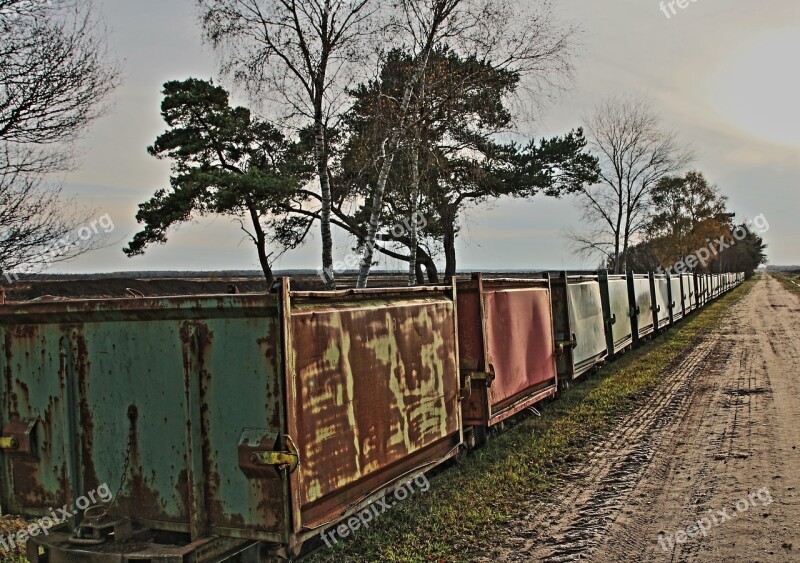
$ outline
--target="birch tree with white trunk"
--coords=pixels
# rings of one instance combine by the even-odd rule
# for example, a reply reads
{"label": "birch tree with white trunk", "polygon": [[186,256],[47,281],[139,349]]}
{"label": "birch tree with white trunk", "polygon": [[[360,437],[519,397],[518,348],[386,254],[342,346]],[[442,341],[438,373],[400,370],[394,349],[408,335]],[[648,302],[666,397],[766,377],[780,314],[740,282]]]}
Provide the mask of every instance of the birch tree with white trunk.
{"label": "birch tree with white trunk", "polygon": [[363,71],[370,51],[371,40],[380,30],[380,3],[375,0],[198,0],[202,25],[206,38],[221,55],[223,71],[246,89],[255,108],[269,101],[283,108],[281,117],[285,124],[296,124],[298,128],[311,125],[313,132],[313,150],[320,190],[320,207],[319,213],[322,244],[322,268],[327,289],[335,289],[335,277],[333,267],[333,241],[331,229],[331,209],[332,201],[329,168],[330,151],[328,133],[334,120],[347,106],[346,90],[357,73]]}

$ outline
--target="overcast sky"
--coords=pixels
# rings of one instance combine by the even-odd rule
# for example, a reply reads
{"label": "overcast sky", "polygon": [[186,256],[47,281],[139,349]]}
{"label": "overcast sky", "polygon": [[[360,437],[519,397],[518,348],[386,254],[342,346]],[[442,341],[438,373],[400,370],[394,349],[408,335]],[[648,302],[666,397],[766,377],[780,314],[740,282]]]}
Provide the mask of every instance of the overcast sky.
{"label": "overcast sky", "polygon": [[[659,0],[552,0],[562,21],[580,25],[583,31],[574,83],[558,101],[544,108],[539,120],[522,133],[537,137],[560,134],[578,126],[595,103],[611,95],[637,90],[652,97],[667,126],[693,145],[698,156],[694,165],[729,197],[729,206],[740,220],[763,214],[770,224],[765,237],[771,264],[799,264],[800,156],[800,0],[694,0],[669,18],[661,11]],[[217,77],[215,55],[201,42],[193,0],[97,0],[108,26],[112,51],[123,61],[125,84],[116,92],[114,111],[94,125],[81,144],[85,154],[78,170],[66,176],[66,191],[95,208],[98,216],[108,213],[116,226],[111,238],[118,243],[53,269],[62,272],[180,269],[221,270],[259,267],[251,243],[242,239],[238,225],[223,217],[183,226],[170,237],[169,244],[151,247],[144,256],[129,260],[120,250],[138,228],[134,218],[138,204],[169,183],[169,165],[147,155],[145,149],[165,127],[158,114],[163,81],[190,77]],[[467,215],[458,244],[459,269],[592,267],[572,254],[564,233],[581,222],[576,200],[538,197],[528,202],[502,201]],[[282,257],[276,268],[317,268],[319,261],[319,229],[306,246]],[[335,232],[337,260],[353,245],[343,232]]]}

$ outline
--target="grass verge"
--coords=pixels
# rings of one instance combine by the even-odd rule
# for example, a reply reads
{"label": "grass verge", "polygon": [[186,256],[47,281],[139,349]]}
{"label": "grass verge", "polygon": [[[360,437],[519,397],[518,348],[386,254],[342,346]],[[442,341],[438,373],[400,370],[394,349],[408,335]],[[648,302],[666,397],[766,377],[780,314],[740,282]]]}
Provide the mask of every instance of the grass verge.
{"label": "grass verge", "polygon": [[[7,542],[6,538],[20,530],[27,528],[27,522],[20,518],[7,516],[0,516],[0,539]],[[24,546],[15,546],[15,548],[9,551],[4,550],[3,544],[0,544],[0,560],[4,563],[27,563],[28,560],[22,555],[24,552]]]}
{"label": "grass verge", "polygon": [[788,290],[796,295],[800,295],[800,276],[792,274],[778,273],[772,273],[772,275]]}
{"label": "grass verge", "polygon": [[569,463],[579,462],[598,437],[608,432],[619,418],[641,404],[659,384],[668,366],[690,351],[706,334],[715,331],[733,304],[743,297],[756,281],[751,280],[706,307],[663,335],[605,367],[596,375],[576,386],[544,408],[541,417],[526,420],[499,436],[485,447],[471,454],[462,464],[449,468],[432,479],[428,493],[417,492],[405,503],[399,503],[367,529],[356,531],[355,540],[343,542],[312,555],[308,560],[314,563],[368,562],[381,561],[410,563],[463,561],[481,553],[482,539],[491,537],[503,529],[503,525],[520,514],[520,509],[526,501],[553,488]]}

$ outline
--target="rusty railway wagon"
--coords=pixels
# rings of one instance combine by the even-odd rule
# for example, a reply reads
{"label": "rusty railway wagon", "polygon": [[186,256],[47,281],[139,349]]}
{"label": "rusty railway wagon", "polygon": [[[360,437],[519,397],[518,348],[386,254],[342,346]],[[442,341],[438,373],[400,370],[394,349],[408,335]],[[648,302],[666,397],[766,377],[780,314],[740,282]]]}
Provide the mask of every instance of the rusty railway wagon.
{"label": "rusty railway wagon", "polygon": [[555,394],[557,389],[556,349],[553,328],[553,316],[550,279],[490,279],[476,273],[470,280],[460,280],[457,284],[459,355],[462,383],[470,392],[462,403],[463,423],[475,445],[486,443],[488,429],[521,411]]}
{"label": "rusty railway wagon", "polygon": [[294,291],[284,278],[277,293],[0,304],[0,428],[0,506],[4,512],[44,518],[105,486],[116,491],[110,505],[79,510],[62,524],[28,542],[31,563],[113,562],[218,563],[237,557],[250,563],[295,558],[304,544],[422,473],[484,442],[491,427],[555,394],[560,384],[572,382],[657,329],[702,306],[711,296],[711,275],[691,275],[669,278],[650,275],[573,275],[563,274],[513,279],[478,274],[449,287],[394,288],[324,292]]}
{"label": "rusty railway wagon", "polygon": [[263,541],[257,548],[278,547],[270,556],[295,556],[305,540],[403,483],[410,475],[429,469],[458,453],[462,437],[455,302],[452,288],[347,291],[319,293],[293,292],[285,281],[280,294],[36,303],[3,306],[0,311],[3,434],[9,447],[2,457],[1,507],[8,513],[43,516],[103,485],[122,483],[113,513],[125,516],[97,523],[87,518],[29,542],[31,563],[78,561],[218,561]]}

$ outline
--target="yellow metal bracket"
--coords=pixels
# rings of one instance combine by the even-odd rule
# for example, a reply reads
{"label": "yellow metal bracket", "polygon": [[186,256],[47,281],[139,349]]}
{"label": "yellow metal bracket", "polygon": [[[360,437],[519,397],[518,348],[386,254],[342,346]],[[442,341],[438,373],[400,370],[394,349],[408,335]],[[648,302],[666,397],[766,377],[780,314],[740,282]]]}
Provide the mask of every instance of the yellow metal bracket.
{"label": "yellow metal bracket", "polygon": [[19,447],[19,443],[16,437],[10,436],[4,436],[0,438],[0,449],[5,450],[17,450]]}
{"label": "yellow metal bracket", "polygon": [[293,441],[290,436],[286,435],[284,439],[285,444],[288,451],[256,451],[251,454],[251,462],[256,465],[267,466],[274,466],[280,469],[288,469],[289,473],[293,473],[299,465],[299,453]]}

